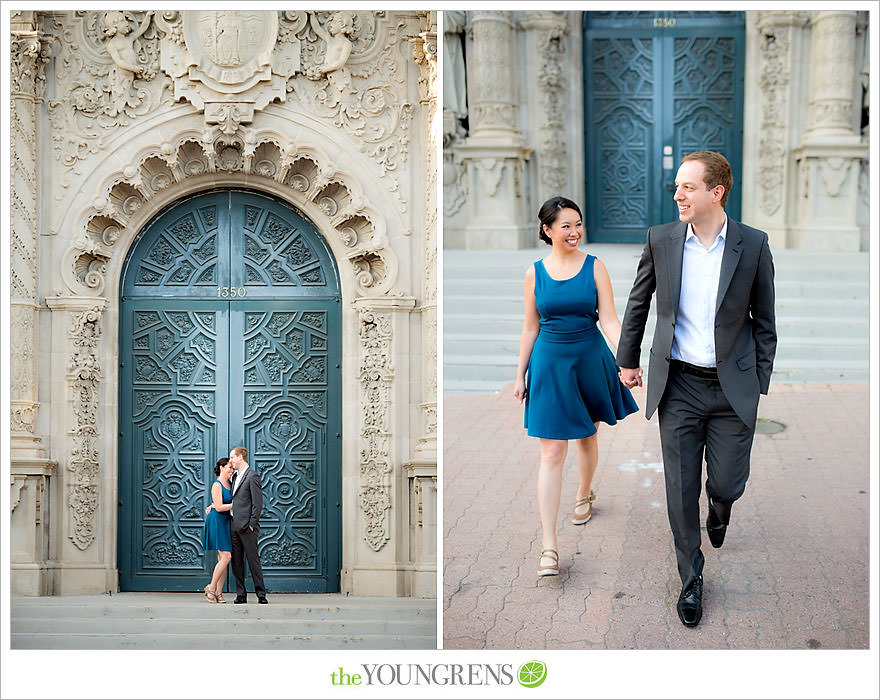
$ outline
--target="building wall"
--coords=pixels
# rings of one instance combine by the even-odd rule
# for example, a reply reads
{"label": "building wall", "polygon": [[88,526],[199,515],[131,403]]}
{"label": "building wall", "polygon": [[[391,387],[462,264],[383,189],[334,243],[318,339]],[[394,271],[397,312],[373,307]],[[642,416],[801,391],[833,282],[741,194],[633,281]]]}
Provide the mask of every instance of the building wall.
{"label": "building wall", "polygon": [[[436,491],[436,357],[420,349],[436,347],[436,204],[435,200],[436,42],[435,15],[427,12],[364,12],[237,11],[222,18],[211,11],[15,12],[12,23],[13,206],[12,285],[13,363],[12,474],[19,499],[13,503],[13,591],[18,594],[69,594],[116,590],[118,312],[122,261],[144,225],[161,209],[192,193],[220,187],[245,187],[272,194],[297,207],[322,232],[335,256],[342,287],[343,498],[342,591],[358,594],[435,596],[436,559],[431,543]],[[203,30],[218,23],[237,29],[238,42],[223,43]]]}
{"label": "building wall", "polygon": [[[536,212],[543,200],[561,193],[583,203],[585,182],[582,44],[582,13],[557,11],[461,11],[444,14],[444,45],[447,57],[460,50],[464,60],[449,60],[444,71],[444,246],[471,248],[518,248],[536,245]],[[746,66],[743,136],[743,221],[767,231],[774,247],[814,250],[868,250],[868,136],[861,120],[868,93],[867,13],[852,11],[747,11]],[[510,76],[499,84],[497,75],[506,70]]]}

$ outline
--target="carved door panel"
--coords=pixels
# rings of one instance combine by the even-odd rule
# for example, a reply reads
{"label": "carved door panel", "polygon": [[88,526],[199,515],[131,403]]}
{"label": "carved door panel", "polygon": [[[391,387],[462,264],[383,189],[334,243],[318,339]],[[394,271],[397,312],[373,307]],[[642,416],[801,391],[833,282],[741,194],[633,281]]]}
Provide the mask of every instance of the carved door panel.
{"label": "carved door panel", "polygon": [[177,204],[148,225],[126,261],[120,319],[119,570],[122,590],[199,590],[209,578],[217,556],[202,549],[203,527],[215,460],[240,443],[249,449],[249,463],[262,477],[264,500],[258,545],[269,591],[338,591],[341,554],[341,514],[340,303],[335,267],[320,234],[294,210],[266,196],[237,191],[209,193]]}
{"label": "carved door panel", "polygon": [[586,12],[585,17],[585,127],[587,194],[585,217],[589,241],[643,242],[647,227],[677,219],[673,196],[675,175],[682,156],[695,150],[716,150],[726,155],[734,171],[734,184],[726,209],[732,217],[739,218],[741,206],[742,121],[744,92],[744,20],[742,12]]}

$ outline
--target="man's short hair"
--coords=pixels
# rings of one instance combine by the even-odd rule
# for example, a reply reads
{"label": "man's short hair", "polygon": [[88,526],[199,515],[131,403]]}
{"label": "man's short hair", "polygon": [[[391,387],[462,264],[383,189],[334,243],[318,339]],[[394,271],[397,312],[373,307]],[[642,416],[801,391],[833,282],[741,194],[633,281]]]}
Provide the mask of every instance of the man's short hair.
{"label": "man's short hair", "polygon": [[695,160],[704,163],[704,181],[709,191],[719,185],[725,187],[720,203],[723,208],[726,204],[728,197],[733,185],[732,169],[728,161],[722,154],[711,151],[701,151],[687,154],[682,158],[682,162]]}
{"label": "man's short hair", "polygon": [[248,458],[248,452],[246,448],[242,446],[235,446],[231,451],[236,454],[242,457],[245,462]]}

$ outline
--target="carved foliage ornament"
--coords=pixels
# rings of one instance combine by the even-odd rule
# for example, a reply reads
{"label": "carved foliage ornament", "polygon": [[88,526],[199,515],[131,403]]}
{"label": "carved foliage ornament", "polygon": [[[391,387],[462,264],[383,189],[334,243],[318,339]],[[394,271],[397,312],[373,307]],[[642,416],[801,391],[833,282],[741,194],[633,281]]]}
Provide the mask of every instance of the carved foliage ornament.
{"label": "carved foliage ornament", "polygon": [[762,110],[759,149],[760,208],[768,216],[775,214],[782,205],[785,168],[785,152],[784,143],[786,128],[787,98],[790,79],[790,60],[789,52],[791,27],[768,25],[762,29],[760,48],[762,60],[759,82],[762,95]]}
{"label": "carved foliage ornament", "polygon": [[101,333],[100,321],[102,310],[99,306],[86,311],[74,314],[69,333],[72,342],[73,350],[69,366],[69,376],[73,400],[74,424],[71,431],[73,446],[67,470],[71,473],[68,494],[68,503],[72,524],[69,530],[69,537],[80,551],[87,549],[95,539],[95,514],[98,502],[99,465],[97,415],[98,385],[102,377],[102,371],[96,355],[96,349]]}
{"label": "carved foliage ornament", "polygon": [[539,176],[542,188],[547,193],[554,193],[566,190],[567,178],[566,168],[560,166],[568,161],[565,135],[566,129],[565,114],[567,98],[567,82],[563,73],[563,68],[566,49],[565,42],[566,26],[563,20],[557,26],[541,32],[538,46],[542,61],[538,76],[538,80],[542,93],[542,122],[540,128],[541,137],[539,158],[540,168]]}
{"label": "carved foliage ornament", "polygon": [[287,102],[287,93],[294,93],[305,110],[356,137],[356,146],[378,165],[381,177],[389,177],[388,189],[397,198],[401,212],[407,210],[395,174],[407,161],[413,105],[408,99],[407,66],[401,44],[416,34],[418,17],[381,11],[312,12],[239,10],[143,12],[125,11],[55,13],[48,28],[59,40],[60,50],[50,111],[54,145],[61,163],[70,169],[61,185],[70,186],[78,161],[96,155],[122,125],[183,98],[205,114],[206,132],[202,139],[223,147],[232,135],[246,143],[253,139],[244,125],[252,121],[255,113],[273,102]]}
{"label": "carved foliage ornament", "polygon": [[391,358],[391,342],[392,338],[390,314],[366,308],[359,313],[361,349],[361,356],[359,380],[362,415],[361,438],[359,503],[364,519],[364,539],[373,551],[378,551],[390,540],[390,520],[391,496],[390,475],[392,471],[390,452],[390,395],[394,374]]}
{"label": "carved foliage ornament", "polygon": [[10,52],[10,91],[13,96],[22,95],[32,97],[41,98],[45,91],[45,65],[50,59],[50,39],[38,32],[34,32],[13,32],[11,39]]}

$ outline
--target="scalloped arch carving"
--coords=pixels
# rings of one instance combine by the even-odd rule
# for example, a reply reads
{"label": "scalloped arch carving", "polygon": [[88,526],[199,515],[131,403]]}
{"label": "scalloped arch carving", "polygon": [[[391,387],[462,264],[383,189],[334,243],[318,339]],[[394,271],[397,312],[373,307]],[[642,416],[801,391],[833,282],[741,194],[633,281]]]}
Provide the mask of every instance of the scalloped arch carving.
{"label": "scalloped arch carving", "polygon": [[234,177],[241,186],[258,189],[265,183],[267,191],[282,192],[293,205],[301,209],[328,238],[342,273],[350,275],[357,295],[373,296],[389,294],[397,272],[396,256],[388,244],[387,227],[383,216],[369,204],[357,180],[334,166],[330,159],[316,147],[286,143],[275,133],[239,140],[205,143],[196,135],[184,135],[175,145],[165,144],[141,153],[136,165],[130,165],[107,180],[86,212],[81,216],[82,226],[66,256],[62,276],[72,294],[104,295],[107,263],[116,255],[115,244],[130,225],[141,225],[153,199],[191,179],[207,176],[205,188],[215,185],[212,174]]}

